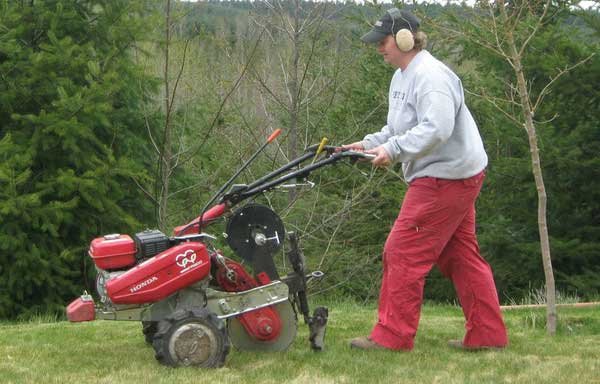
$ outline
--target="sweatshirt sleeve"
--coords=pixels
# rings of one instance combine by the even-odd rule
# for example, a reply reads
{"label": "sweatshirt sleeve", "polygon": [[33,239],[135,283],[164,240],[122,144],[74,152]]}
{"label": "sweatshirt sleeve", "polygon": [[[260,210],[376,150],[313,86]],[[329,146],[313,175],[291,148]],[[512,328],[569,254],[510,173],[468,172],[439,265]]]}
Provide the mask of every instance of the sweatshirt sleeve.
{"label": "sweatshirt sleeve", "polygon": [[388,125],[385,125],[380,132],[376,132],[365,136],[362,142],[365,150],[371,149],[381,145],[387,142],[392,135]]}
{"label": "sweatshirt sleeve", "polygon": [[417,97],[416,105],[417,125],[411,128],[401,135],[390,136],[383,146],[393,161],[407,162],[421,157],[427,154],[437,146],[447,140],[451,135],[454,128],[455,116],[456,111],[453,99],[448,93],[438,90],[431,90]]}

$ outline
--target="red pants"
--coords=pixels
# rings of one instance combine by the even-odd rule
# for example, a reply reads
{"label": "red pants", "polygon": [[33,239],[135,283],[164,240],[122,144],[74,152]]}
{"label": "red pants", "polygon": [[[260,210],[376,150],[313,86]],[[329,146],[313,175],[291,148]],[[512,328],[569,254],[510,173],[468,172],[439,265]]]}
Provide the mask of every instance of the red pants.
{"label": "red pants", "polygon": [[377,343],[391,349],[412,349],[419,321],[425,278],[435,263],[442,273],[453,281],[466,321],[466,332],[463,342],[464,346],[504,346],[508,343],[506,330],[500,311],[498,298],[490,266],[480,255],[475,232],[475,203],[485,176],[483,172],[475,176],[462,180],[450,180],[425,177],[414,180],[409,186],[399,215],[385,243],[383,254],[383,277],[379,300],[378,321],[370,336]]}

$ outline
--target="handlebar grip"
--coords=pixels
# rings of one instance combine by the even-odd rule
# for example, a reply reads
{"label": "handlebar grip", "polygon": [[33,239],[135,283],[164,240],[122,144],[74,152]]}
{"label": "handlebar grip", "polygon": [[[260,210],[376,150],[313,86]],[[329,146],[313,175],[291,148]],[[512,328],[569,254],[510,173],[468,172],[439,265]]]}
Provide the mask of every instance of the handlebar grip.
{"label": "handlebar grip", "polygon": [[372,160],[372,159],[376,158],[376,155],[375,154],[367,153],[363,153],[362,155],[364,158]]}
{"label": "handlebar grip", "polygon": [[274,140],[281,134],[282,130],[283,129],[278,128],[268,137],[267,142],[268,143],[272,142]]}
{"label": "handlebar grip", "polygon": [[358,158],[362,158],[371,160],[377,157],[375,156],[377,155],[370,153],[366,153],[362,151],[350,150],[345,150],[347,151],[341,150],[346,153],[347,156],[350,156]]}

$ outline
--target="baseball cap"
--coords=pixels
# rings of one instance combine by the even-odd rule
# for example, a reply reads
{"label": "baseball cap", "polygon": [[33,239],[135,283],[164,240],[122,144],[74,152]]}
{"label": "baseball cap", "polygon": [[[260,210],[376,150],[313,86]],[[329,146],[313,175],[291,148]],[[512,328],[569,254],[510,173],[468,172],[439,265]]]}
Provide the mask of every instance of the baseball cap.
{"label": "baseball cap", "polygon": [[378,20],[375,23],[370,31],[361,37],[361,40],[366,43],[377,43],[387,36],[396,34],[400,29],[407,29],[412,32],[416,32],[420,26],[420,22],[418,18],[408,10],[400,10],[396,8],[391,8]]}

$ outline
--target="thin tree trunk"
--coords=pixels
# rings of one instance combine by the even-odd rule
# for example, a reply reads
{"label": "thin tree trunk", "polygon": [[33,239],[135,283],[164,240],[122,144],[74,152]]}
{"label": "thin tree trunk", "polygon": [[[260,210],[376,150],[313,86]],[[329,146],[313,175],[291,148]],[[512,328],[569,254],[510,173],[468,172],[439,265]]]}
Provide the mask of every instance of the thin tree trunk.
{"label": "thin tree trunk", "polygon": [[543,177],[537,139],[536,131],[531,108],[529,94],[526,83],[520,56],[517,50],[513,34],[510,30],[507,35],[510,52],[514,70],[517,78],[517,83],[520,100],[525,121],[525,126],[528,136],[531,155],[532,166],[532,170],[535,180],[538,197],[538,226],[546,285],[547,315],[547,332],[551,335],[556,333],[557,319],[555,285],[551,257],[547,224],[546,211],[547,197]]}

